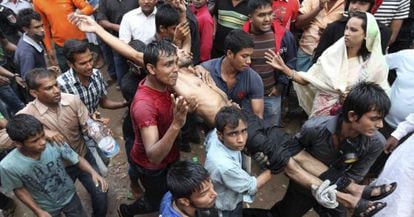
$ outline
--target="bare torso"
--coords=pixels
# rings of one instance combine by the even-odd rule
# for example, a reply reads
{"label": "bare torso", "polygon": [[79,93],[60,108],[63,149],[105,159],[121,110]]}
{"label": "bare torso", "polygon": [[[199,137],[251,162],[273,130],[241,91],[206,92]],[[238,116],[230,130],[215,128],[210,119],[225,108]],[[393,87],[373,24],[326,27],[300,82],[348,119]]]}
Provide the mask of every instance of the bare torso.
{"label": "bare torso", "polygon": [[208,85],[190,71],[190,69],[185,68],[181,68],[179,72],[177,82],[173,89],[175,90],[177,94],[184,97],[184,99],[188,99],[193,96],[198,102],[198,106],[196,112],[199,115],[211,126],[214,126],[214,120],[215,116],[220,109],[225,106],[231,104],[224,92],[214,85]]}

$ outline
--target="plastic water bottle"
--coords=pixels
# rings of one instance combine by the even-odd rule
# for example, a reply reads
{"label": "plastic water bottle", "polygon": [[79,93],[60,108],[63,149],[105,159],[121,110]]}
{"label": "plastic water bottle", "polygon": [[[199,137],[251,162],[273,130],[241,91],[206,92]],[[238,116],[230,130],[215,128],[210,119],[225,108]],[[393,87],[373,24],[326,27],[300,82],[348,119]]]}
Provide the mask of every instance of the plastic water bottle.
{"label": "plastic water bottle", "polygon": [[110,134],[109,130],[106,129],[102,123],[95,121],[94,120],[89,118],[87,121],[88,129],[88,134],[98,145],[98,147],[106,157],[110,158],[115,156],[119,151],[119,146],[115,140]]}

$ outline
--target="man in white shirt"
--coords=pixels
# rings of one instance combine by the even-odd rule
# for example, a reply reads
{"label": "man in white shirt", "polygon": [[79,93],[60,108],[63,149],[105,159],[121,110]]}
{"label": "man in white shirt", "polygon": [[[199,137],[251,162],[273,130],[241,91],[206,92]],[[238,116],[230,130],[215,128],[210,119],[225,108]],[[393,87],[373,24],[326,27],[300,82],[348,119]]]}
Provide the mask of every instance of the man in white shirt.
{"label": "man in white shirt", "polygon": [[31,8],[32,8],[32,5],[28,2],[25,0],[3,0],[5,1],[1,2],[1,5],[3,5],[11,9],[16,14],[18,14],[18,12],[24,9]]}
{"label": "man in white shirt", "polygon": [[120,26],[119,35],[119,39],[128,44],[131,40],[141,40],[146,44],[150,43],[153,39],[156,31],[155,22],[155,15],[157,10],[155,7],[157,0],[138,0],[139,8],[130,11],[123,16]]}

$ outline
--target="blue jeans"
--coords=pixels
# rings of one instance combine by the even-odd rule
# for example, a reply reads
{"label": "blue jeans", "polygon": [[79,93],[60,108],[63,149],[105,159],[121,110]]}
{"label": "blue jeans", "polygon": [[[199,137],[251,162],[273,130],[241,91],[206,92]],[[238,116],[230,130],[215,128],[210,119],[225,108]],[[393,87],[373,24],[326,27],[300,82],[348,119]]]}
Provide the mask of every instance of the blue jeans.
{"label": "blue jeans", "polygon": [[222,217],[241,217],[243,216],[242,213],[243,208],[242,203],[243,202],[239,202],[234,210],[228,211],[220,211],[220,212],[219,216]]}
{"label": "blue jeans", "polygon": [[[72,165],[74,166],[67,167],[66,170],[68,174],[74,182],[78,179],[82,184],[91,196],[92,205],[93,209],[92,217],[105,217],[107,213],[107,206],[108,202],[107,197],[107,193],[102,191],[100,186],[97,187],[92,179],[91,175],[81,170],[77,165]],[[99,171],[97,165],[93,156],[91,152],[87,149],[87,153],[84,157],[95,170],[95,171]]]}
{"label": "blue jeans", "polygon": [[313,56],[306,53],[300,48],[299,48],[297,53],[296,70],[299,71],[307,72],[309,68],[313,65]]}
{"label": "blue jeans", "polygon": [[10,86],[11,85],[1,85],[0,88],[0,98],[7,106],[10,112],[14,114],[20,110],[25,106],[24,104],[19,98],[16,93]]}
{"label": "blue jeans", "polygon": [[63,47],[57,46],[59,45],[54,44],[55,52],[56,57],[58,62],[59,68],[60,68],[62,73],[63,73],[69,70],[69,66],[68,66],[66,58],[64,54]]}
{"label": "blue jeans", "polygon": [[114,51],[113,52],[114,60],[116,76],[117,78],[117,82],[118,86],[121,86],[122,77],[128,72],[129,68],[128,64],[125,58]]}
{"label": "blue jeans", "polygon": [[51,217],[61,217],[61,213],[65,213],[65,217],[87,217],[87,214],[86,214],[79,198],[76,192],[75,193],[71,200],[68,204],[64,206],[62,210],[56,211],[52,213],[49,213],[53,216]]}
{"label": "blue jeans", "polygon": [[110,77],[114,79],[116,78],[116,74],[114,60],[114,56],[111,48],[104,42],[100,41],[100,45],[103,55],[105,62],[107,65],[107,71]]}
{"label": "blue jeans", "polygon": [[263,117],[266,127],[280,126],[281,118],[281,100],[282,96],[265,96],[264,99],[264,117]]}

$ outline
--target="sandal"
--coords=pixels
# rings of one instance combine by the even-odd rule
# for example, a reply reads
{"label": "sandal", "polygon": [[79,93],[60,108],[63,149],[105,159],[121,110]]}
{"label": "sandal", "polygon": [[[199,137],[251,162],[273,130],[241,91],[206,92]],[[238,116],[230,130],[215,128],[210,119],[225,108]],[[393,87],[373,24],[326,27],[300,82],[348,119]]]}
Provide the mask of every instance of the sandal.
{"label": "sandal", "polygon": [[[395,191],[397,184],[398,183],[394,182],[390,184],[391,186],[391,187],[387,192],[387,184],[385,184],[378,186],[369,186],[369,185],[364,188],[361,198],[368,200],[374,201],[383,199]],[[381,189],[380,190],[380,194],[376,196],[371,196],[372,191],[377,188]]]}
{"label": "sandal", "polygon": [[[381,210],[386,207],[387,204],[384,202],[372,202],[364,199],[360,199],[357,205],[354,210],[352,217],[369,217],[373,216]],[[374,209],[368,210],[368,209],[372,207]]]}

